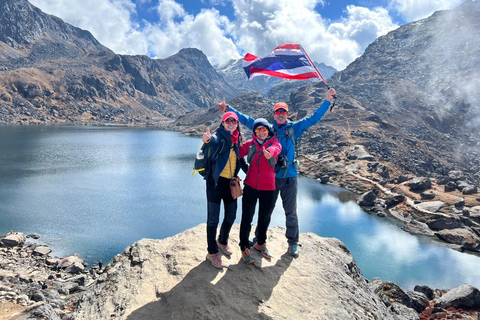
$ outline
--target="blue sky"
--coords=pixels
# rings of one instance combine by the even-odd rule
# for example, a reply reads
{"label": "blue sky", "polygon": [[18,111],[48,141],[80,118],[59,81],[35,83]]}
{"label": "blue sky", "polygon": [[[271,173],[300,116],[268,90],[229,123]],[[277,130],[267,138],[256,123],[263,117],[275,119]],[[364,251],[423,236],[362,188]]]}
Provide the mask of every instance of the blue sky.
{"label": "blue sky", "polygon": [[430,16],[434,11],[455,8],[466,0],[271,0],[72,0],[28,0],[45,12],[59,17],[73,25],[89,31],[103,44],[115,52],[123,54],[141,54],[156,58],[165,58],[174,54],[183,48],[194,47],[203,51],[213,65],[222,65],[233,59],[241,59],[247,52],[259,56],[265,55],[282,43],[300,43],[314,60],[325,63],[341,70],[363,53],[366,47],[377,38],[406,23]]}

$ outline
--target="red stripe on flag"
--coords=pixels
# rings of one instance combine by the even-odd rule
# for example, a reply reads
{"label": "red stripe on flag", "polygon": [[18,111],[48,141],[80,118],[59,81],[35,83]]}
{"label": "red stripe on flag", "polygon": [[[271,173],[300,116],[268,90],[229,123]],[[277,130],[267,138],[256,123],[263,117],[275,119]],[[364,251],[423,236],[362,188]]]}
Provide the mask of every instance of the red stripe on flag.
{"label": "red stripe on flag", "polygon": [[251,61],[257,59],[258,57],[253,55],[249,53],[247,53],[243,59],[243,60],[247,61]]}
{"label": "red stripe on flag", "polygon": [[297,44],[292,44],[286,43],[288,44],[283,44],[274,49],[274,50],[281,49],[293,49],[300,50],[301,48],[301,46]]}

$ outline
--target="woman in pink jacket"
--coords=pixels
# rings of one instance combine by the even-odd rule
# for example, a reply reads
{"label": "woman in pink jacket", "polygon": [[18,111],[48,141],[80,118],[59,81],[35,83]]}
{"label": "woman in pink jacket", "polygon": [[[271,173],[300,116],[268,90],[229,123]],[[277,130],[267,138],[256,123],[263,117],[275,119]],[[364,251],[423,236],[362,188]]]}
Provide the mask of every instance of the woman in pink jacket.
{"label": "woman in pink jacket", "polygon": [[255,263],[250,254],[250,247],[249,236],[251,229],[251,225],[255,212],[257,199],[259,203],[258,220],[256,232],[256,237],[257,241],[254,245],[255,249],[261,252],[263,256],[269,259],[272,257],[268,250],[266,245],[267,231],[275,204],[275,199],[274,195],[275,187],[275,174],[274,169],[277,158],[281,151],[281,146],[276,137],[274,137],[271,127],[267,120],[260,118],[254,121],[252,139],[243,144],[239,149],[239,154],[240,158],[247,156],[247,160],[250,165],[244,181],[244,186],[242,204],[242,216],[240,230],[240,245],[244,262],[248,264]]}

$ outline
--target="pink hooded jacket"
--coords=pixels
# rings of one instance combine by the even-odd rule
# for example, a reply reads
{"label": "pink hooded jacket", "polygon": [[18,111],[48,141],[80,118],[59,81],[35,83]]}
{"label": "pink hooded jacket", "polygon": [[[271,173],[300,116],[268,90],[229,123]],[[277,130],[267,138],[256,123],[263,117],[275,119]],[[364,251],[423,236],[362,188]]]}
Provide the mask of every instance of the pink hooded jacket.
{"label": "pink hooded jacket", "polygon": [[262,151],[264,145],[269,152],[276,160],[282,148],[276,137],[272,137],[260,146],[254,134],[253,139],[246,142],[239,147],[239,157],[241,158],[247,155],[249,148],[252,143],[255,144],[257,153],[256,152],[248,169],[244,183],[245,184],[255,189],[269,191],[275,190],[275,175],[274,168],[269,163]]}

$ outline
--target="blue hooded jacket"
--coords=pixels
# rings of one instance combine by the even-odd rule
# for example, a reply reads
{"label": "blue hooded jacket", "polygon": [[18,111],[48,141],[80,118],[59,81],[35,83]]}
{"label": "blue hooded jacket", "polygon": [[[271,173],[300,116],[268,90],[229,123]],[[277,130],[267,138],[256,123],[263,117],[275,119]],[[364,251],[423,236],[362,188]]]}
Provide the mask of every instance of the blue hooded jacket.
{"label": "blue hooded jacket", "polygon": [[[312,115],[301,120],[294,122],[287,121],[287,123],[280,127],[274,120],[273,123],[273,130],[275,131],[275,135],[282,146],[282,150],[279,156],[280,158],[283,154],[287,159],[288,165],[286,174],[284,169],[276,168],[276,178],[285,178],[298,176],[298,170],[294,167],[293,162],[295,158],[295,145],[302,134],[312,126],[319,122],[328,109],[331,103],[327,100],[325,100]],[[254,119],[242,113],[227,105],[227,111],[232,111],[236,113],[239,118],[240,123],[253,130]],[[288,134],[288,127],[292,127],[295,138],[295,144],[293,143],[291,138]]]}

